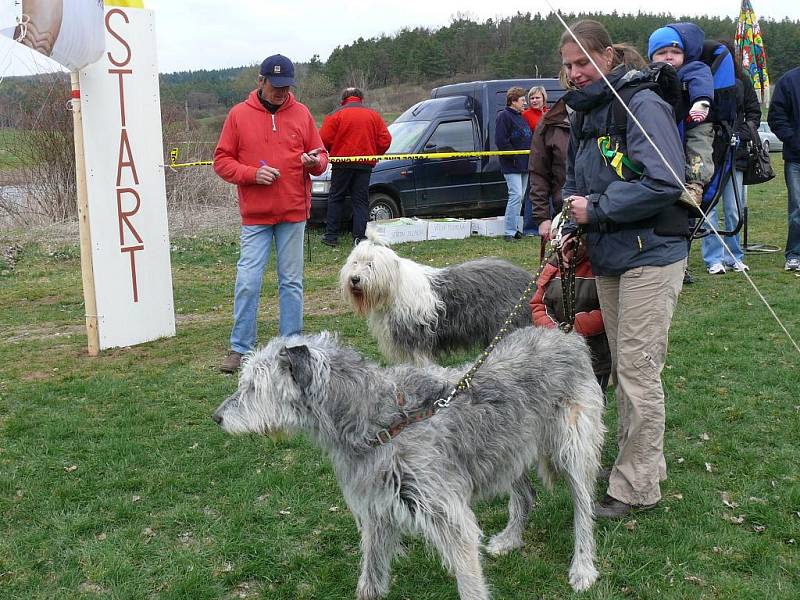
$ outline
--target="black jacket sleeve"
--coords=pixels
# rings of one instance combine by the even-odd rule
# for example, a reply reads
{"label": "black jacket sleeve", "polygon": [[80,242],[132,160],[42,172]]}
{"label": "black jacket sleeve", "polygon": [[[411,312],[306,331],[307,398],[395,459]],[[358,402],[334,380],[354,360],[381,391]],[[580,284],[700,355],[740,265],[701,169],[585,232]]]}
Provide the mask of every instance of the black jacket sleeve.
{"label": "black jacket sleeve", "polygon": [[735,154],[736,160],[736,167],[742,171],[747,167],[747,143],[752,141],[751,124],[757,131],[760,124],[762,114],[759,99],[752,83],[747,76],[736,81],[737,91],[737,125],[736,132],[739,138],[740,142]]}
{"label": "black jacket sleeve", "polygon": [[794,129],[792,123],[791,106],[792,102],[785,88],[788,84],[784,85],[785,75],[778,83],[773,93],[768,116],[768,120],[769,126],[773,133],[784,143],[788,143],[794,133]]}

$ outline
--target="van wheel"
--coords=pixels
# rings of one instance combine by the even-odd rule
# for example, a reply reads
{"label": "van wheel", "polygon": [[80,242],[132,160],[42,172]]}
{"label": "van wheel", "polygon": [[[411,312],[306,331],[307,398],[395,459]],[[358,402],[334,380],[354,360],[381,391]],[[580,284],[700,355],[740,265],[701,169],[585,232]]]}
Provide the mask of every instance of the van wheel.
{"label": "van wheel", "polygon": [[766,153],[769,153],[770,149],[770,145],[768,140],[764,140],[762,143],[763,148]]}
{"label": "van wheel", "polygon": [[390,195],[382,192],[378,192],[370,195],[369,199],[368,220],[380,220],[396,218],[400,216],[400,212],[396,202]]}

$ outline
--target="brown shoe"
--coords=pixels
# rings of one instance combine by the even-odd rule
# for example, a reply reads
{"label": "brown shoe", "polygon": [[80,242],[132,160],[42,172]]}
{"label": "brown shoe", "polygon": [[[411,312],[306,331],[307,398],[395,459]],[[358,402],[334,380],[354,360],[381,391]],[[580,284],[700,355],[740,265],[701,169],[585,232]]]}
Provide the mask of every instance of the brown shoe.
{"label": "brown shoe", "polygon": [[630,505],[620,501],[606,494],[600,502],[595,503],[594,508],[594,514],[595,518],[608,518],[612,519],[625,517],[634,512],[651,509],[658,505],[656,503],[649,505]]}
{"label": "brown shoe", "polygon": [[241,364],[242,354],[238,352],[231,350],[225,359],[220,367],[220,371],[224,373],[234,373],[239,370]]}

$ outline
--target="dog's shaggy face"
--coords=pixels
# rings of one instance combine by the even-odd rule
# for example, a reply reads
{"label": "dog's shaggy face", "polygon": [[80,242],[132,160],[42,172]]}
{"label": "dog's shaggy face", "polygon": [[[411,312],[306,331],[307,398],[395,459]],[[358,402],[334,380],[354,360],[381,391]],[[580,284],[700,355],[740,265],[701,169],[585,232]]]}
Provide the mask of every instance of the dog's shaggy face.
{"label": "dog's shaggy face", "polygon": [[378,241],[368,240],[360,243],[353,249],[340,272],[340,288],[344,299],[350,303],[356,313],[361,314],[367,314],[373,310],[385,307],[392,297],[392,288],[401,265],[401,260],[393,250]]}
{"label": "dog's shaggy face", "polygon": [[307,421],[310,414],[305,402],[306,394],[314,379],[314,374],[329,370],[322,355],[304,345],[289,345],[286,339],[277,338],[246,359],[241,372],[237,391],[225,400],[215,411],[212,418],[228,433],[257,433],[266,435],[277,432],[291,433],[308,425]]}

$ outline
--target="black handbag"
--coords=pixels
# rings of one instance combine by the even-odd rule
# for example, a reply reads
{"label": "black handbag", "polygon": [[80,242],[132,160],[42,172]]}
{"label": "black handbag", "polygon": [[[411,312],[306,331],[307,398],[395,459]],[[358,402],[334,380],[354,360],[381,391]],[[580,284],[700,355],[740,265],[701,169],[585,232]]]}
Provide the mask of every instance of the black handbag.
{"label": "black handbag", "polygon": [[775,174],[770,161],[769,155],[763,146],[757,131],[752,123],[748,123],[751,135],[751,140],[747,142],[747,166],[743,173],[743,185],[754,185],[764,183],[774,178]]}

